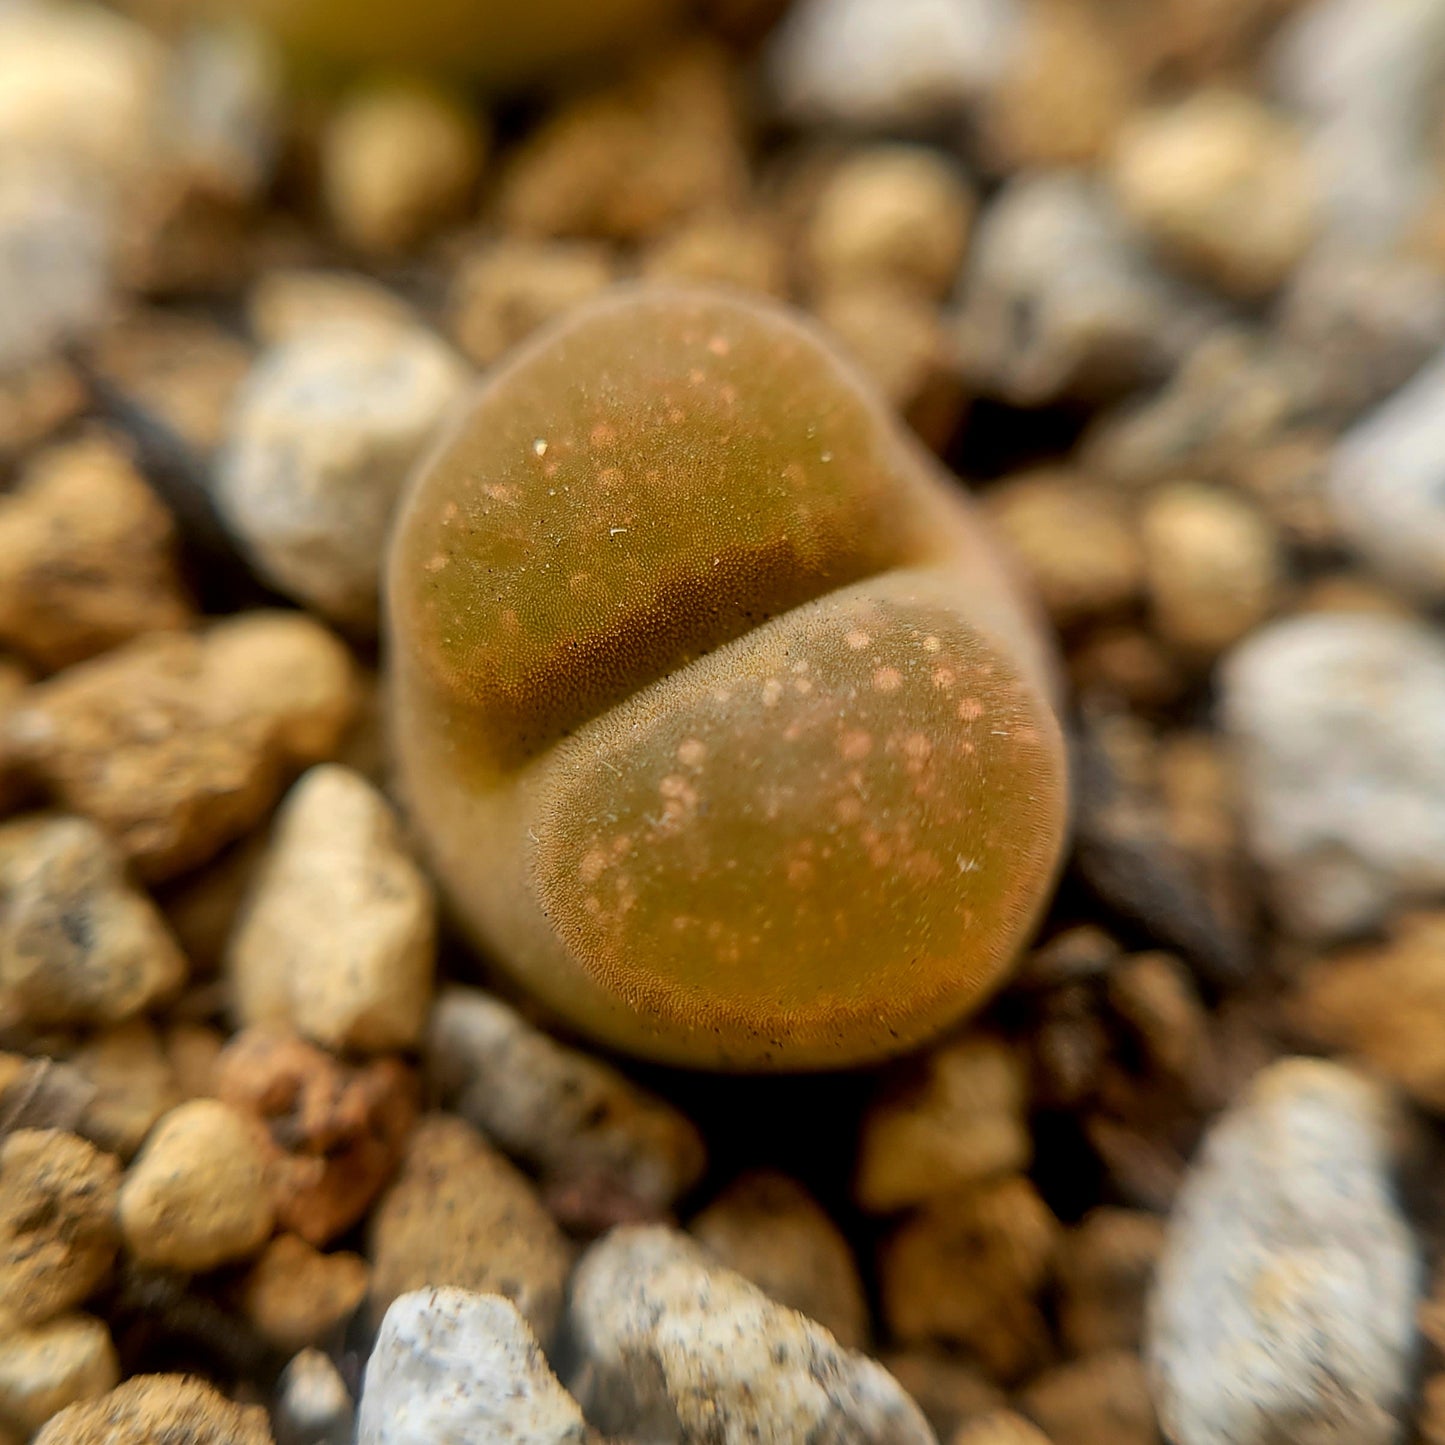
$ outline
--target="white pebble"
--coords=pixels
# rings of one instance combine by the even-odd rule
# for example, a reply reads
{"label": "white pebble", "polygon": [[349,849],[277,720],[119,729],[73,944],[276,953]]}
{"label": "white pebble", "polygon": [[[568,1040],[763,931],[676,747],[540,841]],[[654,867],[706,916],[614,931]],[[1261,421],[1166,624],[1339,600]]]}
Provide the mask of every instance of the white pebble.
{"label": "white pebble", "polygon": [[427,1288],[401,1296],[387,1310],[366,1373],[359,1413],[358,1445],[430,1445],[443,1440],[507,1441],[509,1445],[581,1445],[590,1437],[580,1409],[554,1376],[534,1335],[514,1305],[503,1297],[453,1288]]}
{"label": "white pebble", "polygon": [[1178,1445],[1269,1445],[1282,1440],[1387,1445],[1401,1436],[1415,1348],[1414,1310],[1421,1277],[1417,1252],[1390,1185],[1390,1112],[1384,1091],[1344,1067],[1315,1059],[1277,1062],[1257,1076],[1243,1100],[1212,1127],[1175,1204],[1152,1301],[1146,1350],[1164,1433]]}
{"label": "white pebble", "polygon": [[1421,624],[1396,617],[1345,613],[1294,617],[1256,631],[1225,658],[1221,671],[1222,719],[1238,758],[1248,849],[1269,877],[1275,906],[1286,926],[1307,937],[1330,938],[1369,927],[1397,902],[1445,896],[1445,646],[1438,634]]}

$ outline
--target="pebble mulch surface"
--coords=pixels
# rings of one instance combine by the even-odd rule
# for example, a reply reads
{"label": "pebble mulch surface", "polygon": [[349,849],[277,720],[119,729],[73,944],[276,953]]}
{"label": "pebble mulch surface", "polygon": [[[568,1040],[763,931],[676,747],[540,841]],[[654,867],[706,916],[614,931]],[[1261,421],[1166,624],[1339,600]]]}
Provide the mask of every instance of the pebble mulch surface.
{"label": "pebble mulch surface", "polygon": [[[714,3],[708,22],[572,88],[501,104],[420,76],[293,87],[264,36],[240,25],[163,30],[87,3],[0,3],[0,1445],[345,1445],[442,1441],[1106,1445],[1445,1442],[1445,1280],[1436,1280],[1445,1160],[1445,87],[1444,0],[798,0],[771,30],[759,5]],[[477,375],[545,321],[629,277],[712,281],[788,299],[814,312],[926,442],[971,484],[1032,577],[1062,644],[1077,768],[1072,861],[1036,947],[986,1013],[920,1057],[851,1076],[733,1080],[636,1066],[553,1032],[455,939],[389,790],[378,704],[377,583],[388,520],[408,470]]]}

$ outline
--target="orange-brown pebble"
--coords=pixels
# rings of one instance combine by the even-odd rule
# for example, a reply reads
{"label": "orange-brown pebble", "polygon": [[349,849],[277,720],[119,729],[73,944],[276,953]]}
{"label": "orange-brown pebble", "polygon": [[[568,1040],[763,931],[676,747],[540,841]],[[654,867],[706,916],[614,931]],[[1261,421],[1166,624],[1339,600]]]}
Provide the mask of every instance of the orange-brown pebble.
{"label": "orange-brown pebble", "polygon": [[464,922],[543,1002],[611,1045],[692,1065],[745,1068],[834,1067],[906,1050],[970,1011],[1003,979],[1047,897],[1063,838],[1064,765],[1046,646],[960,490],[904,433],[819,333],[780,307],[704,290],[638,287],[605,299],[535,340],[500,368],[403,502],[390,560],[393,738],[413,819]]}

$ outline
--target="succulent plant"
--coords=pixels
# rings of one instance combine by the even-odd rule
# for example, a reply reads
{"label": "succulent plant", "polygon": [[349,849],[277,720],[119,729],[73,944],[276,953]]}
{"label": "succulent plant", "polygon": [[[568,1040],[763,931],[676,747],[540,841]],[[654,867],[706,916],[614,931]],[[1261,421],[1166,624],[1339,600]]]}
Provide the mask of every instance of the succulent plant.
{"label": "succulent plant", "polygon": [[710,291],[629,287],[568,318],[491,372],[469,413],[413,479],[394,533],[388,576],[392,728],[405,799],[459,916],[488,953],[572,1024],[623,1050],[690,1065],[746,1069],[842,1067],[908,1049],[969,1012],[1001,981],[1047,897],[1065,834],[1066,777],[1046,643],[964,493],[881,408],[821,334],[785,309]]}

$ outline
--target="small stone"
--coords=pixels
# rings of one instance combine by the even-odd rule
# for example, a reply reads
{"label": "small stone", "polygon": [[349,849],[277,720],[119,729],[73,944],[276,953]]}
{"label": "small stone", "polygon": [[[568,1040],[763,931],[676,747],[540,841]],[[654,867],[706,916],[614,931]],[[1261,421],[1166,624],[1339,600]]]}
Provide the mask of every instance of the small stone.
{"label": "small stone", "polygon": [[1189,1092],[1201,1086],[1202,1078],[1211,1072],[1209,1018],[1190,974],[1180,959],[1168,953],[1151,952],[1128,956],[1109,971],[1106,988],[1108,1001],[1114,1014],[1125,1024],[1137,1044],[1145,1067],[1162,1079]]}
{"label": "small stone", "polygon": [[447,1285],[504,1295],[513,1302],[544,1345],[551,1341],[559,1319],[571,1260],[569,1247],[538,1199],[532,1185],[465,1122],[445,1114],[425,1117],[412,1133],[401,1173],[372,1215],[369,1234],[372,1269],[370,1312],[376,1321],[401,1294],[430,1285]]}
{"label": "small stone", "polygon": [[1147,1353],[1154,1397],[1165,1434],[1180,1445],[1262,1445],[1282,1437],[1347,1440],[1365,1445],[1396,1441],[1401,1431],[1413,1373],[1419,1262],[1410,1230],[1392,1194],[1392,1115],[1384,1092],[1347,1068],[1323,1061],[1290,1058],[1258,1074],[1246,1095],[1210,1129],[1172,1214],[1149,1317]]}
{"label": "small stone", "polygon": [[1101,185],[1082,174],[1062,171],[1014,176],[981,215],[962,280],[962,310],[958,320],[959,343],[967,374],[986,392],[1018,406],[1037,406],[1065,398],[1097,399],[1165,375],[1200,335],[1211,313],[1209,305],[1157,270]]}
{"label": "small stone", "polygon": [[91,822],[77,818],[42,816],[0,825],[0,1020],[29,1025],[77,1024],[108,1025],[121,1022],[176,992],[186,976],[186,962],[153,903],[128,882],[119,852]]}
{"label": "small stone", "polygon": [[54,1130],[21,1129],[0,1140],[0,1339],[19,1328],[39,1326],[83,1302],[109,1276],[119,1243],[114,1214],[120,1171],[118,1161],[72,1134]]}
{"label": "small stone", "polygon": [[580,1355],[576,1387],[589,1419],[606,1431],[701,1444],[736,1445],[758,1440],[863,1439],[882,1445],[931,1445],[935,1438],[919,1410],[878,1363],[840,1347],[825,1329],[773,1301],[738,1275],[713,1263],[699,1244],[662,1226],[622,1226],[590,1248],[573,1278],[569,1322]]}
{"label": "small stone", "polygon": [[1116,143],[1110,177],[1121,206],[1172,261],[1231,296],[1252,300],[1278,289],[1302,259],[1315,234],[1315,201],[1312,179],[1300,137],[1286,120],[1247,95],[1222,89],[1201,89],[1168,107],[1139,113],[1127,124]]}
{"label": "small stone", "polygon": [[1198,343],[1164,387],[1144,398],[1131,398],[1103,414],[1086,430],[1079,454],[1085,470],[1125,489],[1138,490],[1157,483],[1180,480],[1212,480],[1229,476],[1259,452],[1290,434],[1316,408],[1319,372],[1310,362],[1238,327],[1220,326]]}
{"label": "small stone", "polygon": [[306,1349],[298,1353],[287,1365],[278,1382],[273,1416],[278,1445],[352,1445],[354,1437],[354,1406],[345,1383],[329,1357],[317,1349]]}
{"label": "small stone", "polygon": [[172,52],[168,91],[166,169],[180,171],[194,190],[239,208],[260,198],[273,173],[283,124],[284,70],[276,45],[259,27],[240,18],[191,25],[181,34]]}
{"label": "small stone", "polygon": [[948,1445],[1054,1445],[1035,1425],[1012,1411],[999,1409],[988,1413],[966,1423],[948,1440]]}
{"label": "small stone", "polygon": [[183,1095],[158,1032],[144,1019],[135,1019],[93,1036],[70,1056],[69,1064],[94,1091],[77,1126],[77,1131],[104,1149],[128,1159],[134,1155],[160,1116],[183,1101]]}
{"label": "small stone", "polygon": [[369,1283],[369,1268],[361,1256],[345,1252],[322,1254],[296,1235],[286,1234],[273,1239],[252,1267],[241,1286],[240,1304],[243,1314],[267,1343],[288,1354],[327,1342],[338,1335],[364,1299]]}
{"label": "small stone", "polygon": [[1066,1233],[1061,1241],[1057,1263],[1059,1295],[1058,1320],[1063,1341],[1073,1353],[1083,1356],[1116,1349],[1135,1350],[1140,1344],[1147,1293],[1164,1240],[1164,1221],[1141,1211],[1102,1206],[1091,1211],[1080,1225]]}
{"label": "small stone", "polygon": [[999,80],[985,98],[981,126],[983,147],[995,170],[1002,172],[1093,164],[1104,154],[1129,112],[1139,85],[1104,7],[1067,0],[1025,0],[1020,37]]}
{"label": "small stone", "polygon": [[153,1445],[162,1440],[185,1445],[274,1445],[263,1406],[235,1406],[202,1380],[179,1375],[136,1375],[97,1400],[71,1407],[56,1417],[35,1439],[32,1445]]}
{"label": "small stone", "polygon": [[1050,1273],[1060,1226],[1028,1180],[1016,1174],[933,1202],[902,1225],[884,1245],[879,1263],[882,1310],[891,1331],[902,1343],[948,1343],[963,1347],[1000,1381],[1014,1381],[1040,1362],[1047,1349],[1048,1332],[1035,1298]]}
{"label": "small stone", "polygon": [[277,266],[266,270],[256,281],[247,300],[247,319],[250,331],[259,345],[271,350],[334,326],[394,326],[403,330],[417,323],[416,312],[398,295],[368,276],[353,272]]}
{"label": "small stone", "polygon": [[226,521],[268,582],[342,625],[366,634],[375,631],[380,570],[388,524],[407,472],[436,434],[468,384],[468,371],[444,343],[419,326],[359,325],[328,326],[296,336],[262,355],[241,390],[216,471],[216,501]]}
{"label": "small stone", "polygon": [[198,1098],[172,1109],[157,1125],[127,1173],[120,1192],[118,1216],[127,1252],[140,1264],[200,1273],[255,1253],[271,1234],[274,1214],[266,1179],[266,1159],[256,1126],[243,1115],[218,1101]]}
{"label": "small stone", "polygon": [[1186,680],[1177,659],[1149,631],[1128,623],[1101,626],[1084,636],[1070,652],[1067,661],[1075,691],[1081,695],[1112,696],[1140,711],[1149,712],[1173,703],[1185,692]]}
{"label": "small stone", "polygon": [[97,436],[61,445],[35,457],[23,471],[15,488],[0,498],[0,643],[50,671],[94,655],[145,632],[186,626],[192,612],[177,570],[175,529],[167,511],[118,448]]}
{"label": "small stone", "polygon": [[1401,390],[1365,416],[1341,437],[1333,456],[1328,483],[1329,497],[1345,540],[1384,577],[1427,604],[1445,600],[1445,501],[1440,488],[1441,467],[1445,464],[1445,357],[1443,353]]}
{"label": "small stone", "polygon": [[1397,903],[1445,895],[1445,650],[1433,630],[1419,623],[1380,615],[1317,614],[1276,622],[1251,636],[1227,658],[1221,672],[1223,724],[1238,759],[1246,838],[1253,860],[1265,869],[1276,909],[1291,931],[1322,940],[1368,928]]}
{"label": "small stone", "polygon": [[49,167],[67,170],[93,184],[112,185],[151,157],[158,134],[165,54],[157,40],[138,24],[94,3],[58,3],[42,5],[17,4],[0,10],[0,155],[37,157]]}
{"label": "small stone", "polygon": [[793,7],[772,38],[766,58],[766,76],[775,107],[791,122],[838,123],[864,130],[922,127],[943,119],[957,120],[980,100],[1003,74],[1019,38],[1020,15],[1015,0],[805,0]]}
{"label": "small stone", "polygon": [[586,236],[638,241],[650,238],[696,214],[736,209],[749,184],[731,61],[713,43],[693,41],[651,57],[615,85],[561,107],[518,147],[501,179],[497,205],[504,231],[527,237]]}
{"label": "small stone", "polygon": [[1327,497],[1326,480],[1337,440],[1333,432],[1321,427],[1298,427],[1241,453],[1225,474],[1228,480],[1261,508],[1286,544],[1302,552],[1334,554],[1341,548],[1340,530]]}
{"label": "small stone", "polygon": [[119,1366],[108,1328],[100,1319],[75,1313],[0,1337],[0,1420],[29,1436],[67,1406],[104,1396],[120,1379]]}
{"label": "small stone", "polygon": [[0,715],[0,753],[64,807],[92,818],[115,840],[147,879],[167,878],[199,865],[262,819],[289,775],[334,753],[355,711],[353,664],[345,647],[325,628],[297,613],[251,611],[216,624],[200,636],[166,633],[144,637],[32,687],[15,707]]}
{"label": "small stone", "polygon": [[0,168],[0,285],[7,299],[0,321],[0,375],[9,377],[56,362],[63,345],[97,330],[109,314],[113,299],[109,225],[103,206],[75,177],[35,159],[17,159],[8,154]]}
{"label": "small stone", "polygon": [[1033,1150],[1027,1124],[1028,1083],[1022,1060],[1006,1043],[986,1036],[964,1036],[929,1053],[921,1062],[901,1070],[864,1117],[860,1131],[853,1197],[867,1213],[882,1214],[929,1201],[991,1176],[1016,1172],[1028,1165]]}
{"label": "small stone", "polygon": [[1438,76],[1445,53],[1445,11],[1433,0],[1325,0],[1296,8],[1275,39],[1267,60],[1275,92],[1301,120],[1330,231],[1343,240],[1388,254],[1421,211],[1434,180],[1430,155],[1438,102]]}
{"label": "small stone", "polygon": [[1044,1430],[1052,1445],[1158,1445],[1160,1436],[1144,1366],[1136,1353],[1119,1349],[1057,1366],[1036,1378],[1019,1396],[1019,1407]]}
{"label": "small stone", "polygon": [[1397,1084],[1428,1110],[1445,1113],[1445,912],[1412,913],[1396,920],[1387,943],[1348,951],[1311,966],[1302,976],[1292,1007],[1293,1017],[1309,1036],[1332,1049],[1348,1052],[1377,1074]]}
{"label": "small stone", "polygon": [[164,1051],[182,1098],[214,1097],[216,1093],[216,1064],[227,1040],[220,1030],[204,1024],[179,1021],[166,1027],[163,1042]]}
{"label": "small stone", "polygon": [[209,457],[221,441],[236,391],[252,365],[252,348],[216,320],[190,313],[158,308],[126,313],[96,336],[88,358],[101,378],[151,417],[160,422],[201,457]]}
{"label": "small stone", "polygon": [[1154,624],[1168,643],[1194,659],[1211,660],[1261,624],[1275,608],[1281,591],[1282,562],[1277,538],[1264,516],[1243,497],[1201,483],[1177,482],[1160,489],[1145,504],[1139,523]]}
{"label": "small stone", "polygon": [[975,1367],[949,1355],[925,1350],[890,1351],[881,1356],[881,1363],[922,1410],[940,1441],[952,1442],[953,1435],[965,1422],[1000,1410],[1004,1402],[1004,1394]]}
{"label": "small stone", "polygon": [[941,299],[951,287],[964,258],[976,201],[963,173],[941,152],[922,146],[891,144],[861,149],[839,163],[818,194],[804,241],[814,289],[824,291],[864,283],[885,283],[914,291],[926,298]]}
{"label": "small stone", "polygon": [[954,430],[965,403],[954,342],[933,303],[893,284],[855,285],[817,298],[814,309],[818,319],[830,330],[892,409],[899,411],[928,444],[942,446]]}
{"label": "small stone", "polygon": [[511,1302],[499,1296],[451,1288],[425,1288],[401,1296],[388,1308],[367,1367],[359,1413],[358,1445],[430,1445],[439,1440],[516,1441],[521,1445],[585,1445],[593,1438],[579,1408],[553,1374],[529,1325]]}
{"label": "small stone", "polygon": [[489,142],[481,115],[450,94],[415,81],[374,82],[348,96],[328,121],[320,142],[320,186],[331,220],[342,240],[367,256],[387,257],[408,251],[444,223],[461,216],[480,178]]}
{"label": "small stone", "polygon": [[387,802],[366,779],[338,764],[311,769],[291,790],[278,816],[272,843],[231,941],[227,961],[236,1012],[243,1024],[285,1025],[328,1047],[378,1053],[419,1043],[430,1004],[435,947],[435,903],[430,883],[402,848],[396,818]]}
{"label": "small stone", "polygon": [[1299,267],[1280,301],[1276,319],[1281,338],[1304,354],[1322,371],[1321,398],[1336,414],[1353,415],[1393,394],[1445,345],[1445,279],[1436,267],[1404,256],[1334,245],[1318,247]]}
{"label": "small stone", "polygon": [[983,502],[991,521],[1025,566],[1052,619],[1061,626],[1127,609],[1142,593],[1143,563],[1139,540],[1127,512],[1112,493],[1067,468],[1045,468],[1009,478],[985,492]]}
{"label": "small stone", "polygon": [[771,1172],[755,1172],[737,1180],[689,1223],[689,1231],[724,1265],[763,1290],[769,1297],[824,1326],[845,1349],[866,1349],[870,1330],[863,1284],[846,1237],[805,1189],[787,1176]]}
{"label": "small stone", "polygon": [[1436,1373],[1426,1379],[1420,1390],[1421,1406],[1417,1422],[1421,1445],[1441,1445],[1445,1440],[1445,1373]]}
{"label": "small stone", "polygon": [[557,319],[604,290],[614,279],[615,267],[609,247],[597,242],[570,240],[530,240],[499,237],[465,253],[454,279],[449,307],[449,331],[464,354],[478,366],[487,367],[545,323]]}
{"label": "small stone", "polygon": [[292,1034],[259,1028],[243,1030],[230,1041],[216,1062],[215,1079],[217,1097],[264,1124],[271,1145],[268,1174],[276,1204],[278,1224],[315,1246],[325,1245],[361,1219],[394,1173],[416,1114],[416,1083],[411,1071],[393,1057],[348,1065]]}
{"label": "small stone", "polygon": [[701,1178],[706,1150],[697,1128],[665,1101],[643,1090],[595,1057],[558,1043],[506,1005],[480,991],[452,985],[442,992],[431,1015],[426,1048],[429,1074],[444,1104],[480,1129],[502,1149],[538,1172],[553,1193],[571,1187],[597,1190],[609,1198],[625,1200],[646,1215],[666,1211]]}
{"label": "small stone", "polygon": [[789,289],[789,259],[775,219],[767,214],[730,213],[702,214],[687,220],[652,244],[641,259],[641,274],[651,280],[727,286],[786,299]]}
{"label": "small stone", "polygon": [[9,466],[18,457],[55,435],[64,425],[78,417],[90,403],[85,388],[75,368],[63,359],[52,357],[7,371],[0,366],[0,456]]}

